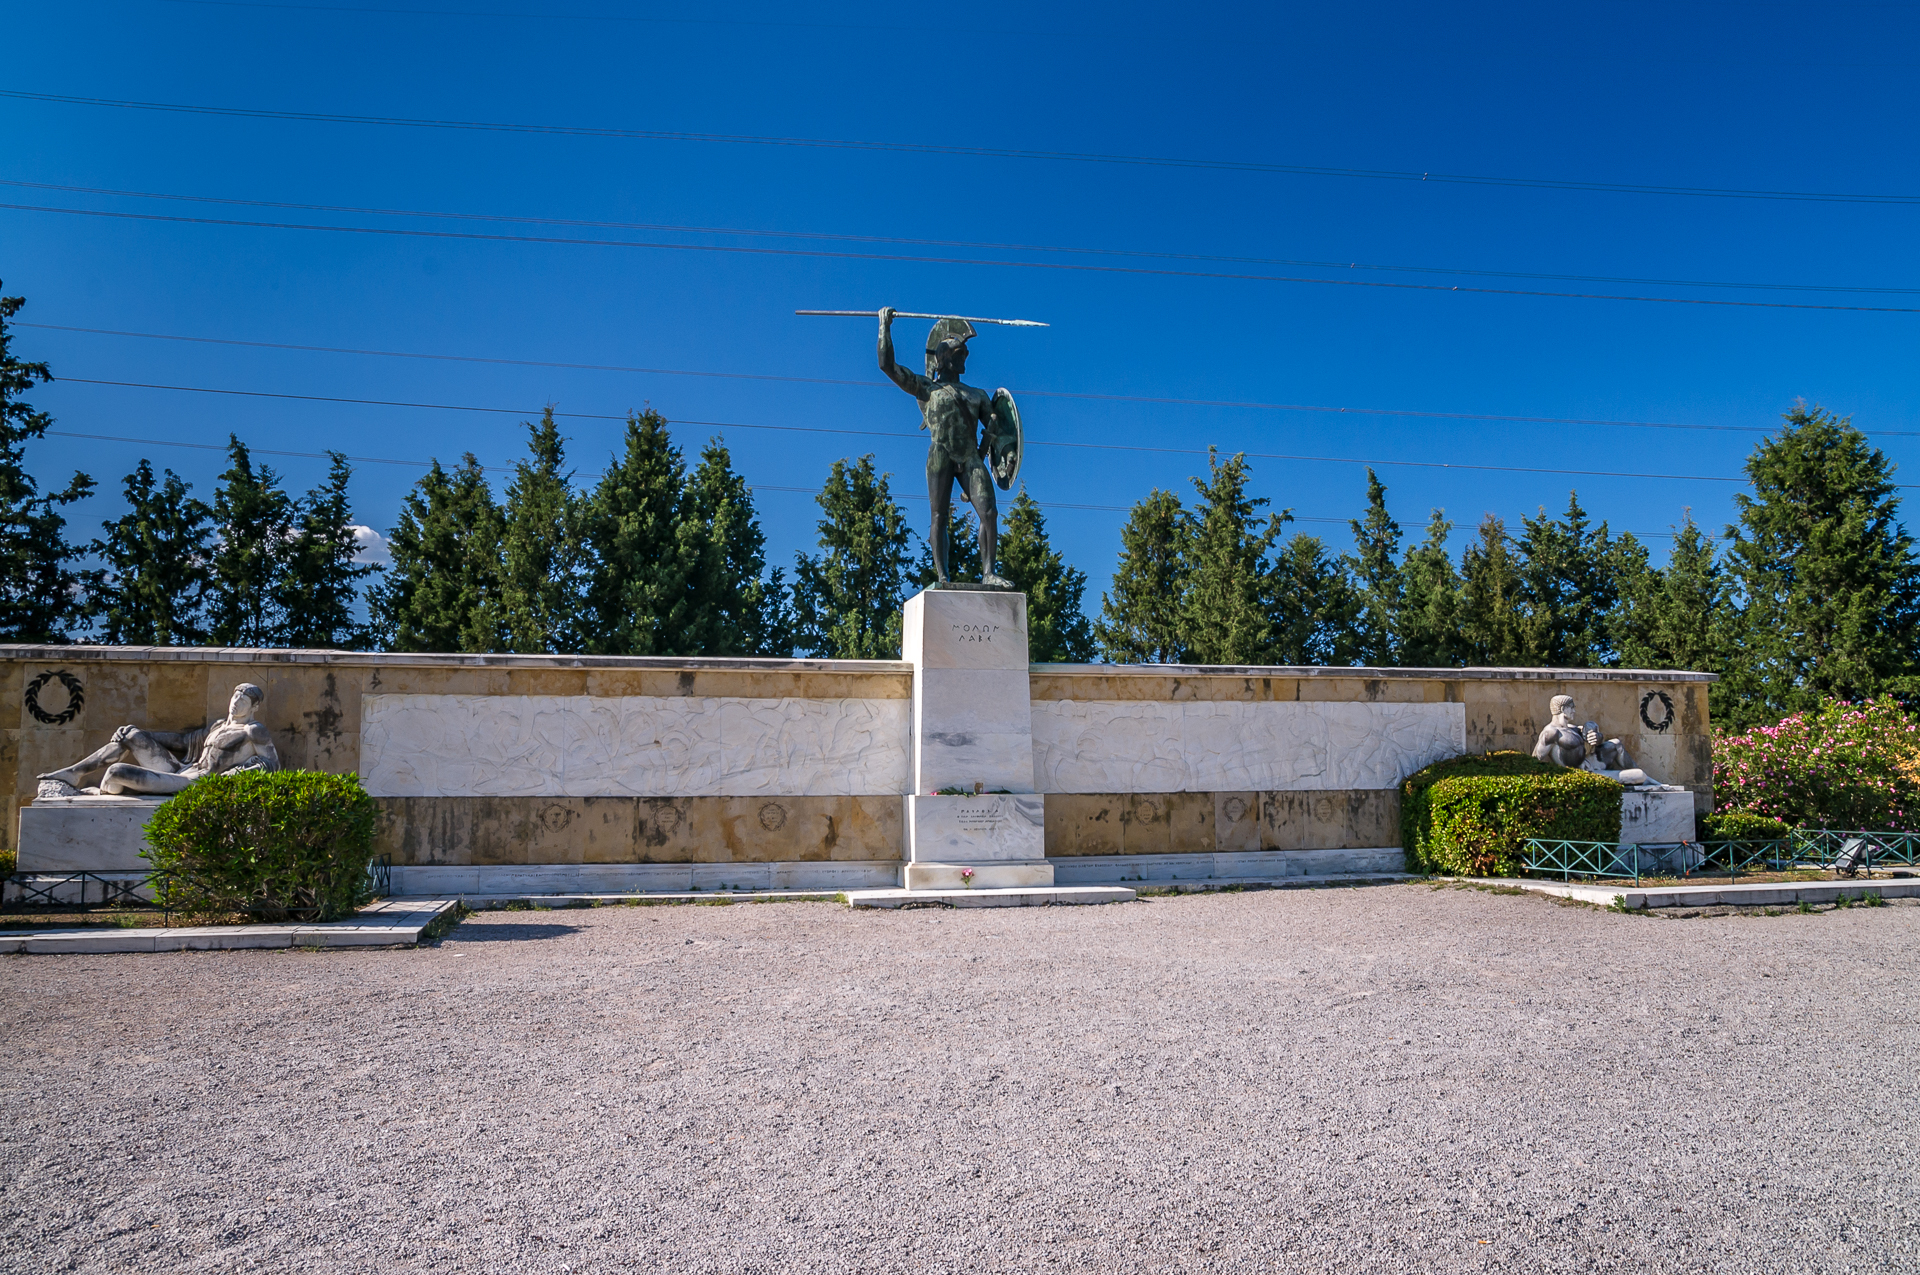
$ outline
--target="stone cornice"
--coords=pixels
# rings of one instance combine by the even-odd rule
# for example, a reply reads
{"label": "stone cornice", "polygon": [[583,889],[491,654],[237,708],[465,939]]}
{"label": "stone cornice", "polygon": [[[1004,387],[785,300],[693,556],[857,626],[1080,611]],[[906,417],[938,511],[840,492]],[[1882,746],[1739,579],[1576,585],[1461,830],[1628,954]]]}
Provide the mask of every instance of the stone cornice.
{"label": "stone cornice", "polygon": [[[0,644],[0,662],[156,662],[465,668],[679,670],[900,674],[914,671],[911,662],[878,660],[612,656],[547,654],[386,653],[313,649],[205,648]],[[1720,680],[1716,674],[1678,670],[1525,668],[1387,668],[1352,666],[1259,666],[1031,664],[1030,671],[1057,677],[1325,678],[1565,682],[1710,683]]]}

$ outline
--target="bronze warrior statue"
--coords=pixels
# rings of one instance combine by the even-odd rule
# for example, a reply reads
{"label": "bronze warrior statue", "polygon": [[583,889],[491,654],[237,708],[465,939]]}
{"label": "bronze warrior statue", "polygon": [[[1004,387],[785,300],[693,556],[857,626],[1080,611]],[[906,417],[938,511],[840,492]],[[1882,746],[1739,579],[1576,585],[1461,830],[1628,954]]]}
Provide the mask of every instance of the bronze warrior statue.
{"label": "bronze warrior statue", "polygon": [[942,318],[931,328],[926,347],[925,377],[896,364],[890,330],[895,312],[890,306],[879,311],[878,359],[882,372],[921,403],[923,426],[931,432],[927,472],[932,513],[930,542],[938,583],[947,584],[948,529],[953,481],[957,479],[979,517],[982,583],[999,588],[1015,587],[996,573],[997,511],[994,484],[1009,490],[1019,468],[1023,446],[1020,420],[1011,394],[1002,387],[991,395],[960,382],[968,354],[966,342],[977,333],[966,319]]}

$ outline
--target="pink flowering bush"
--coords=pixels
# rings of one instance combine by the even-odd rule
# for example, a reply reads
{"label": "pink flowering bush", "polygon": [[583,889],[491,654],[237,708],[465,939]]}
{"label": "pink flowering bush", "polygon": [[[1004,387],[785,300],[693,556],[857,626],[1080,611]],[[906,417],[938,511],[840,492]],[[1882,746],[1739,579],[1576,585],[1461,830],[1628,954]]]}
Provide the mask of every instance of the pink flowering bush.
{"label": "pink flowering bush", "polygon": [[1916,829],[1920,812],[1920,718],[1892,699],[1859,703],[1832,701],[1744,734],[1718,737],[1714,747],[1715,806],[1777,818],[1800,827],[1900,831]]}

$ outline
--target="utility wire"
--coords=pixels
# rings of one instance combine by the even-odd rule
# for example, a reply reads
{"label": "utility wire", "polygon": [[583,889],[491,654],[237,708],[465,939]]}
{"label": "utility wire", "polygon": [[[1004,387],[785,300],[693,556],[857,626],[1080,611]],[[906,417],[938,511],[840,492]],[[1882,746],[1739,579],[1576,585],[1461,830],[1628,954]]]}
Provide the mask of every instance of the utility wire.
{"label": "utility wire", "polygon": [[[565,369],[893,389],[890,383],[872,380],[735,373],[453,355],[240,340],[17,321],[10,326],[89,334],[295,351]],[[1567,418],[1260,402],[1256,401],[1016,389],[1021,396],[1095,401],[1351,415],[1363,415],[1509,423],[1640,428],[1670,430],[1767,434],[1774,431],[1767,428],[1589,418]],[[1920,437],[1920,431],[1862,431],[1874,437]],[[513,409],[472,408],[460,410],[503,411],[522,415]]]}
{"label": "utility wire", "polygon": [[241,118],[447,130],[842,150],[1240,172],[1609,193],[1781,201],[1902,205],[1920,205],[1920,195],[1872,194],[1788,190],[1678,186],[1324,166],[1289,165],[1255,161],[935,144],[601,127],[489,122],[290,111],[126,100],[0,89],[0,97],[48,103]]}
{"label": "utility wire", "polygon": [[[1467,463],[1386,460],[1234,450],[1251,458],[1385,467],[1389,466],[1569,476],[1739,483],[1747,481],[1744,477],[1690,475],[1471,464]],[[73,378],[62,378],[76,383],[284,399],[427,408],[439,410],[478,411],[524,416],[537,414],[512,409],[372,400],[341,399],[319,396]],[[921,436],[917,433],[776,425],[669,418],[669,423],[704,427],[913,439]],[[1029,439],[1026,445],[1084,450],[1113,451],[1177,455],[1210,455],[1209,449],[1039,440]],[[555,412],[556,416],[582,419],[625,420],[624,416]]]}
{"label": "utility wire", "polygon": [[275,222],[2,203],[0,209],[133,221],[486,242],[521,243],[901,263],[996,267],[1032,270],[1255,282],[1290,283],[1396,290],[1746,308],[1920,314],[1920,307],[1902,307],[1608,294],[1351,279],[1056,262],[729,245],[694,244],[618,239],[595,239],[456,231]]}
{"label": "utility wire", "polygon": [[[290,12],[299,11],[404,16],[533,19],[543,22],[568,21],[696,26],[728,26],[781,28],[811,30],[896,32],[926,36],[950,34],[952,29],[914,26],[679,17],[395,8],[364,6],[260,3],[256,0],[161,0],[166,3]],[[964,33],[971,36],[990,35],[1053,38],[1075,38],[1062,32],[969,28]]]}
{"label": "utility wire", "polygon": [[612,230],[721,235],[754,238],[844,242],[1169,260],[1472,277],[1743,290],[1886,295],[1920,295],[1920,288],[1911,288],[1665,279],[1652,277],[1530,272],[1191,253],[1136,249],[1118,249],[803,231],[788,231],[691,225],[332,205],[210,196],[187,195],[0,179],[0,186],[127,198],[315,212]]}

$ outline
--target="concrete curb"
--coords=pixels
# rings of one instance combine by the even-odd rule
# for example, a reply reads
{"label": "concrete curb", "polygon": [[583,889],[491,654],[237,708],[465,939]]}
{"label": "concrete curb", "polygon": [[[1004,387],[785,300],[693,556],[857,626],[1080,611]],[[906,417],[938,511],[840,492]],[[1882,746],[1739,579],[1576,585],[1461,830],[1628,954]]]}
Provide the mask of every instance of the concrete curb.
{"label": "concrete curb", "polygon": [[883,909],[928,904],[975,908],[1062,905],[1090,905],[1133,901],[1137,895],[1133,889],[1115,886],[1057,886],[949,890],[903,889],[849,891],[845,896],[850,907]]}
{"label": "concrete curb", "polygon": [[1608,907],[1618,906],[1626,910],[1711,906],[1772,906],[1827,903],[1870,896],[1889,898],[1920,897],[1920,879],[1902,878],[1831,882],[1720,883],[1685,886],[1634,887],[1629,885],[1558,882],[1530,879],[1444,878],[1472,884],[1511,888]]}
{"label": "concrete curb", "polygon": [[1131,881],[1127,883],[1143,894],[1215,892],[1230,889],[1269,889],[1278,890],[1334,888],[1392,884],[1427,879],[1418,874],[1402,873],[1352,873],[1290,876],[1215,878]]}
{"label": "concrete curb", "polygon": [[417,944],[424,929],[457,905],[454,899],[388,899],[370,906],[346,921],[318,924],[269,924],[117,930],[94,929],[0,934],[0,954],[87,954],[306,947],[329,948],[405,946]]}

